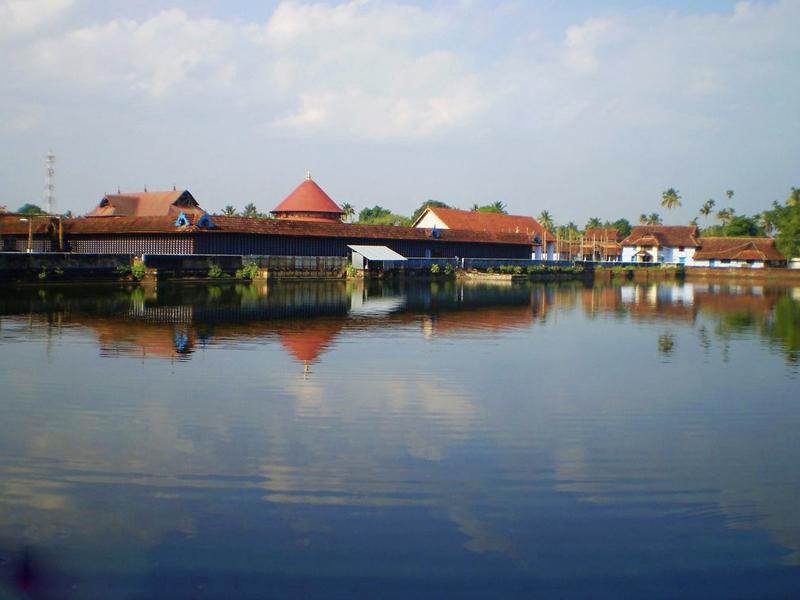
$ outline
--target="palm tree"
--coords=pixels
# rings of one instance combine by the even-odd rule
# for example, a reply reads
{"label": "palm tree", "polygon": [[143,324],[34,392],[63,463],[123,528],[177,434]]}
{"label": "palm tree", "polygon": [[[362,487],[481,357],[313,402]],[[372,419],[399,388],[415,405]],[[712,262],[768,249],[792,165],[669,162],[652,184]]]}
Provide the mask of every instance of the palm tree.
{"label": "palm tree", "polygon": [[696,227],[698,227],[698,217],[695,217],[690,220],[689,225]]}
{"label": "palm tree", "polygon": [[717,214],[717,218],[722,222],[723,226],[727,226],[728,222],[734,217],[735,211],[733,208],[727,207],[729,208],[721,209]]}
{"label": "palm tree", "polygon": [[538,219],[543,228],[549,231],[553,229],[554,223],[551,215],[548,210],[543,210],[538,217]]}
{"label": "palm tree", "polygon": [[255,205],[251,202],[246,205],[243,210],[242,215],[247,218],[256,218],[258,215],[258,211]]}
{"label": "palm tree", "polygon": [[775,225],[773,216],[772,211],[764,210],[758,217],[759,225],[763,228],[767,235],[772,235],[775,229]]}
{"label": "palm tree", "polygon": [[662,224],[662,220],[659,214],[657,213],[651,213],[651,214],[647,216],[647,225],[660,225]]}
{"label": "palm tree", "polygon": [[586,229],[594,228],[598,228],[602,227],[602,223],[601,219],[596,217],[593,217],[588,220],[586,225]]}
{"label": "palm tree", "polygon": [[648,216],[645,214],[640,214],[639,219],[639,224],[642,225],[646,225],[648,222]]}
{"label": "palm tree", "polygon": [[355,214],[355,211],[352,205],[348,203],[344,203],[341,208],[343,212],[343,218],[345,222],[350,222]]}
{"label": "palm tree", "polygon": [[478,204],[476,203],[471,206],[470,211],[475,212],[479,211],[480,208]]}
{"label": "palm tree", "polygon": [[727,189],[725,193],[728,199],[731,200],[733,197],[735,193],[734,190],[730,189]]}
{"label": "palm tree", "polygon": [[231,217],[236,216],[237,212],[235,208],[231,205],[226,205],[223,210],[223,214],[224,216]]}
{"label": "palm tree", "polygon": [[681,206],[681,197],[678,191],[671,187],[667,190],[662,193],[662,198],[661,205],[669,210],[676,208]]}
{"label": "palm tree", "polygon": [[505,204],[501,201],[496,201],[490,205],[493,209],[500,213],[507,213]]}
{"label": "palm tree", "polygon": [[712,211],[715,205],[715,200],[709,198],[702,206],[699,212],[703,217],[707,218]]}

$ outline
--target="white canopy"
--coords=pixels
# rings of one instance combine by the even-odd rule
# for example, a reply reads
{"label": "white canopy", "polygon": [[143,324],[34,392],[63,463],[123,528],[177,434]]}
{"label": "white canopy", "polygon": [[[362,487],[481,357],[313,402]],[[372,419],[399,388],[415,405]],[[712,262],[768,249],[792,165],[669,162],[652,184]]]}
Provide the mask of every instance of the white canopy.
{"label": "white canopy", "polygon": [[407,260],[405,257],[385,246],[353,245],[348,245],[349,248],[355,252],[361,255],[368,260],[373,261],[403,261]]}

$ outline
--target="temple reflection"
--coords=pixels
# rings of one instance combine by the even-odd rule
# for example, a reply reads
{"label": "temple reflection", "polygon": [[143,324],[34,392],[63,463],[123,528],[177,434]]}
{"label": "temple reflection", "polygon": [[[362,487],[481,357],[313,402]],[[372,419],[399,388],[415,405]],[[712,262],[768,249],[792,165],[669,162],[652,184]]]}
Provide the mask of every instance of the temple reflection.
{"label": "temple reflection", "polygon": [[[85,327],[95,332],[102,357],[126,356],[187,361],[197,349],[225,340],[277,341],[306,371],[325,352],[335,347],[342,332],[374,328],[416,326],[424,337],[476,334],[545,324],[551,313],[580,309],[589,318],[629,319],[695,327],[701,315],[706,323],[700,325],[701,344],[709,330],[722,339],[743,331],[755,332],[785,351],[790,361],[797,361],[800,345],[797,335],[800,288],[708,284],[542,285],[493,285],[446,281],[408,285],[358,281],[301,282],[275,285],[257,284],[184,285],[109,290],[87,295],[85,289],[33,290],[0,301],[0,316],[5,318],[25,316],[30,324],[46,322],[50,336],[64,325]],[[658,347],[666,347],[670,332],[663,333]]]}

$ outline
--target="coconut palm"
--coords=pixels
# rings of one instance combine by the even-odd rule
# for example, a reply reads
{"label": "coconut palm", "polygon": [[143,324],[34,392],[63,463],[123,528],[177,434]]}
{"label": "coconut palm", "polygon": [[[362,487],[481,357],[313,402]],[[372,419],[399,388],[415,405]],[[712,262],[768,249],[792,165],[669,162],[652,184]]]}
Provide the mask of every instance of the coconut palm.
{"label": "coconut palm", "polygon": [[712,211],[715,205],[715,200],[709,198],[702,206],[699,212],[703,217],[707,218]]}
{"label": "coconut palm", "polygon": [[763,228],[767,235],[772,235],[775,229],[774,217],[772,211],[764,210],[758,217],[758,224]]}
{"label": "coconut palm", "polygon": [[648,221],[648,216],[645,214],[640,214],[639,219],[639,224],[642,225],[646,225]]}
{"label": "coconut palm", "polygon": [[729,207],[720,210],[717,214],[717,218],[721,221],[723,226],[727,226],[728,223],[733,219],[735,212],[734,208]]}
{"label": "coconut palm", "polygon": [[237,212],[235,208],[231,205],[224,206],[223,213],[221,213],[225,216],[230,217],[236,216]]}
{"label": "coconut palm", "polygon": [[592,217],[587,221],[586,225],[586,229],[594,228],[598,228],[602,227],[602,223],[601,219],[596,217]]}
{"label": "coconut palm", "polygon": [[258,211],[255,205],[251,202],[246,205],[243,210],[242,215],[247,218],[256,218],[258,215]]}
{"label": "coconut palm", "polygon": [[678,191],[671,187],[667,190],[662,193],[662,198],[661,205],[669,210],[676,208],[681,206],[681,197]]}
{"label": "coconut palm", "polygon": [[344,203],[341,208],[343,212],[343,218],[345,222],[350,222],[355,214],[354,207],[348,203]]}
{"label": "coconut palm", "polygon": [[646,217],[647,221],[647,225],[660,225],[662,224],[662,220],[659,214],[657,213],[652,213]]}
{"label": "coconut palm", "polygon": [[545,229],[549,231],[553,229],[554,223],[551,215],[548,210],[543,210],[538,217],[539,222]]}
{"label": "coconut palm", "polygon": [[505,204],[501,201],[496,201],[490,205],[496,212],[505,214],[507,212]]}
{"label": "coconut palm", "polygon": [[730,200],[732,199],[735,193],[734,190],[730,189],[727,189],[725,193],[726,197]]}

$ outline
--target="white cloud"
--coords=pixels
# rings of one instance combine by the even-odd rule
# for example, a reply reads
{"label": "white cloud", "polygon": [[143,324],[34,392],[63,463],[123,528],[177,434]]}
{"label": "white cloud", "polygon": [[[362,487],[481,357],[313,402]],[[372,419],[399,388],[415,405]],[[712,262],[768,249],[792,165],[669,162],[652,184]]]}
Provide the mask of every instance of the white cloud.
{"label": "white cloud", "polygon": [[56,18],[73,4],[74,0],[2,0],[0,4],[0,39],[32,33],[44,24]]}
{"label": "white cloud", "polygon": [[183,11],[174,9],[163,11],[144,21],[117,19],[102,24],[75,30],[57,38],[39,41],[32,49],[31,56],[34,66],[51,77],[62,77],[73,85],[99,87],[112,87],[141,92],[153,98],[161,98],[185,84],[194,84],[183,92],[199,92],[202,87],[214,84],[225,85],[232,79],[235,67],[228,52],[235,35],[233,26],[214,19],[191,19]]}
{"label": "white cloud", "polygon": [[585,72],[593,72],[597,70],[598,64],[597,52],[602,46],[619,38],[621,34],[621,27],[611,18],[592,18],[580,25],[572,26],[567,29],[564,45],[565,46],[564,63],[575,70]]}

